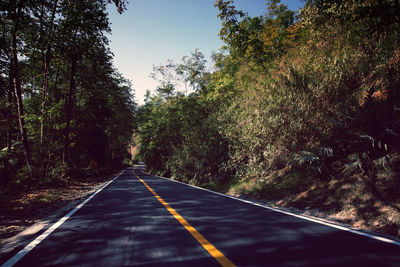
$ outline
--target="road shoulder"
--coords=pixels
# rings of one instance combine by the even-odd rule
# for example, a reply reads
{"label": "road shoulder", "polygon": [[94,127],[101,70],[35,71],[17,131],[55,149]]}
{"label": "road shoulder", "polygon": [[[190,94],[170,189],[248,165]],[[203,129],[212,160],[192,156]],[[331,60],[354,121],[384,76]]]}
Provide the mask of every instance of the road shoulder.
{"label": "road shoulder", "polygon": [[[94,192],[118,175],[116,172],[115,174],[98,177],[64,188],[49,188],[23,194],[9,202],[14,205],[2,208],[2,214],[0,220],[0,262],[3,262],[17,251],[24,247],[38,235],[45,231],[56,221],[71,210],[77,205]],[[57,197],[51,197],[55,192]]]}

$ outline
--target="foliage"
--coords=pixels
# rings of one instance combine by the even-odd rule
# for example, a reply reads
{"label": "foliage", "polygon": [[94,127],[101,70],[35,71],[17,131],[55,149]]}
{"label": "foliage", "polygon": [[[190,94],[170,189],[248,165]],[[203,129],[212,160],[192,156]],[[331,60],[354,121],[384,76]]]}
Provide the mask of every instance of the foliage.
{"label": "foliage", "polygon": [[139,133],[141,140],[140,155],[149,167],[156,171],[190,182],[200,184],[208,183],[215,187],[219,183],[227,184],[237,180],[243,185],[254,183],[259,190],[270,195],[277,190],[288,193],[293,192],[278,188],[289,188],[303,183],[289,175],[282,186],[270,185],[266,178],[271,174],[290,165],[294,171],[302,171],[315,178],[328,177],[339,168],[346,177],[360,172],[373,183],[380,168],[393,170],[390,157],[398,155],[400,140],[399,107],[400,57],[399,36],[400,6],[398,1],[341,1],[308,0],[299,12],[291,11],[277,0],[267,1],[266,15],[253,18],[235,8],[233,1],[216,0],[215,5],[218,9],[222,25],[220,35],[226,46],[212,56],[215,64],[213,71],[199,76],[197,70],[203,71],[204,59],[197,50],[180,64],[176,64],[170,69],[176,77],[189,83],[196,90],[190,95],[176,94],[166,99],[161,93],[151,97],[141,109]]}
{"label": "foliage", "polygon": [[[2,190],[25,189],[32,188],[51,183],[67,182],[68,177],[76,177],[89,167],[101,170],[118,167],[126,157],[126,148],[135,125],[135,113],[136,105],[133,100],[131,84],[120,75],[112,65],[112,54],[108,47],[108,40],[103,33],[110,33],[106,4],[113,2],[108,0],[88,1],[66,1],[62,0],[28,1],[17,1],[3,1],[0,5],[0,59],[1,63],[0,94],[0,165]],[[113,1],[121,13],[125,8],[126,1]]]}

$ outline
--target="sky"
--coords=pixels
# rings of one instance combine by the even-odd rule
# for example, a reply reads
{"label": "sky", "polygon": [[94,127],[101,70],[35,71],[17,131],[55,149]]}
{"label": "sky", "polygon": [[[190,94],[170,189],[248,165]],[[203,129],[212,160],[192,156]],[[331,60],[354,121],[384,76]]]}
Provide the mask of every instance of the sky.
{"label": "sky", "polygon": [[[131,81],[137,103],[140,105],[144,103],[144,95],[147,89],[153,92],[159,84],[149,76],[153,71],[153,65],[166,65],[168,58],[179,64],[183,56],[189,56],[195,49],[199,49],[208,59],[213,51],[218,51],[223,44],[218,35],[221,27],[221,21],[217,18],[218,9],[214,7],[214,0],[128,0],[127,10],[123,14],[119,14],[114,6],[110,5],[108,7],[112,33],[109,37],[110,41],[110,48],[114,55],[114,65],[124,77]],[[252,17],[266,14],[266,0],[234,0],[235,8],[245,11]],[[281,1],[293,10],[297,10],[304,5],[302,0],[285,0]]]}

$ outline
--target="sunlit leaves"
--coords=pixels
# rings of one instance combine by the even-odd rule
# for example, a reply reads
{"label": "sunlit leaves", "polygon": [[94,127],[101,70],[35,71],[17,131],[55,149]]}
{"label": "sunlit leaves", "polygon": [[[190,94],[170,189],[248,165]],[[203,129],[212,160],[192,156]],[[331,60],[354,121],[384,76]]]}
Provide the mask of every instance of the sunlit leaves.
{"label": "sunlit leaves", "polygon": [[[219,175],[234,176],[242,178],[263,179],[275,170],[291,166],[305,170],[313,170],[316,175],[332,171],[332,161],[342,165],[346,176],[363,170],[370,175],[373,171],[373,165],[387,167],[387,154],[398,153],[400,130],[399,103],[400,65],[399,48],[398,1],[326,1],[320,0],[308,1],[298,15],[276,0],[268,1],[266,15],[252,18],[235,8],[233,1],[215,1],[222,24],[220,35],[225,44],[220,53],[214,54],[215,67],[212,73],[203,72],[203,55],[196,52],[182,61],[184,65],[174,64],[170,69],[197,92],[190,95],[172,94],[166,97],[168,87],[160,87],[157,96],[148,96],[141,117],[141,155],[151,168],[178,177],[201,182],[211,177],[209,171],[213,170]],[[362,136],[370,136],[377,145],[373,147]],[[169,73],[161,67],[159,73]]]}

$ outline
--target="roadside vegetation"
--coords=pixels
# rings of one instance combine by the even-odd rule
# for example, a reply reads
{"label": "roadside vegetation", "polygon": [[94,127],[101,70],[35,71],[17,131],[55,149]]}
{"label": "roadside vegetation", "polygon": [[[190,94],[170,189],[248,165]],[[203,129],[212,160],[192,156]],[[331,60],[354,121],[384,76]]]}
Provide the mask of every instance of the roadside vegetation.
{"label": "roadside vegetation", "polygon": [[394,0],[343,1],[308,0],[299,12],[290,11],[276,0],[268,1],[265,16],[251,17],[235,8],[233,1],[216,0],[216,4],[222,24],[220,36],[226,45],[212,57],[213,68],[209,68],[204,56],[198,49],[178,63],[171,62],[154,68],[154,77],[161,82],[156,94],[147,96],[145,105],[138,110],[139,138],[140,147],[137,157],[145,162],[150,171],[179,180],[239,195],[243,194],[273,200],[276,205],[321,210],[336,219],[358,226],[400,236],[400,46],[400,3]]}
{"label": "roadside vegetation", "polygon": [[111,32],[106,5],[113,4],[122,13],[125,8],[125,2],[117,0],[82,1],[48,0],[36,1],[32,0],[9,0],[0,2],[0,201],[3,206],[20,193],[47,187],[65,187],[74,183],[74,179],[98,175],[121,167],[124,159],[128,158],[127,149],[135,123],[135,115],[136,105],[133,99],[131,84],[119,74],[112,64],[112,54],[109,49],[106,34]]}

